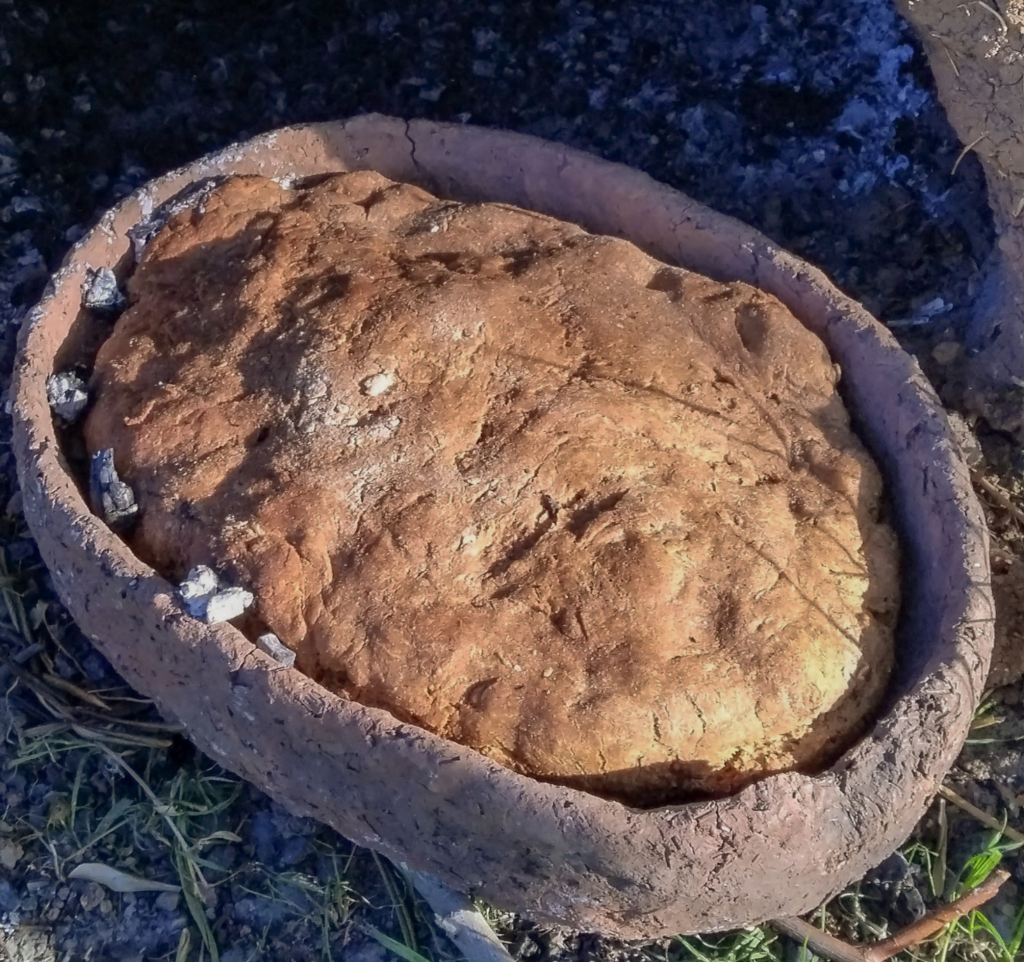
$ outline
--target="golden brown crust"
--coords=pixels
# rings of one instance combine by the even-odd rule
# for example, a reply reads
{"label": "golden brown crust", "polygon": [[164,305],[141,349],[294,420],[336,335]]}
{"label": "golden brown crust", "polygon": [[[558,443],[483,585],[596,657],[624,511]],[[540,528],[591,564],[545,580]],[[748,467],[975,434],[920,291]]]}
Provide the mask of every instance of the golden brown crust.
{"label": "golden brown crust", "polygon": [[86,434],[90,450],[111,447],[142,508],[134,548],[149,561],[176,574],[199,562],[230,569],[256,593],[260,619],[298,652],[298,666],[330,687],[474,748],[527,773],[634,800],[675,787],[727,791],[764,772],[822,764],[876,708],[890,672],[898,577],[895,536],[879,518],[882,481],[848,424],[824,347],[773,298],[741,284],[723,285],[652,260],[631,245],[511,207],[444,203],[419,190],[364,171],[333,177],[313,189],[291,192],[258,177],[231,180],[207,200],[205,211],[181,214],[155,239],[131,282],[132,305],[100,352]]}

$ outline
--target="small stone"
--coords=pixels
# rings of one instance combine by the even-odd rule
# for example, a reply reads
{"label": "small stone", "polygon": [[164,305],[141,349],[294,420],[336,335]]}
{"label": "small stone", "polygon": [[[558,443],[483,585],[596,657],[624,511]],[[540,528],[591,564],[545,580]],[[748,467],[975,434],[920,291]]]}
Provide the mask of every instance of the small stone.
{"label": "small stone", "polygon": [[127,301],[118,286],[117,280],[112,270],[108,268],[102,268],[95,270],[88,270],[83,287],[83,306],[88,309],[100,314],[111,315],[119,313],[126,307]]}
{"label": "small stone", "polygon": [[88,405],[89,399],[85,383],[79,375],[73,372],[64,372],[49,376],[46,386],[47,398],[50,407],[59,418],[69,424],[75,421]]}
{"label": "small stone", "polygon": [[6,841],[0,844],[0,866],[9,871],[11,871],[24,854],[24,849],[17,841]]}
{"label": "small stone", "polygon": [[36,197],[29,195],[13,197],[10,205],[15,214],[35,212],[42,212],[44,209],[42,202]]}
{"label": "small stone", "polygon": [[946,341],[938,344],[933,348],[931,353],[934,360],[939,364],[944,366],[949,364],[956,360],[961,354],[963,349],[961,344],[954,341]]}
{"label": "small stone", "polygon": [[113,528],[122,528],[136,519],[138,508],[131,488],[119,479],[114,463],[113,450],[109,448],[96,452],[92,457],[90,476],[90,492],[94,510]]}
{"label": "small stone", "polygon": [[104,889],[97,882],[89,882],[80,897],[80,904],[83,911],[89,912],[101,905],[105,897]]}
{"label": "small stone", "polygon": [[273,658],[284,667],[291,668],[295,665],[296,653],[283,644],[275,633],[264,633],[257,638],[256,644],[259,649]]}
{"label": "small stone", "polygon": [[229,621],[241,615],[254,601],[253,593],[238,587],[231,587],[214,595],[207,603],[204,619],[207,624],[212,624]]}
{"label": "small stone", "polygon": [[163,892],[155,900],[155,906],[158,910],[163,912],[172,913],[176,911],[178,907],[180,899],[180,893],[176,892]]}

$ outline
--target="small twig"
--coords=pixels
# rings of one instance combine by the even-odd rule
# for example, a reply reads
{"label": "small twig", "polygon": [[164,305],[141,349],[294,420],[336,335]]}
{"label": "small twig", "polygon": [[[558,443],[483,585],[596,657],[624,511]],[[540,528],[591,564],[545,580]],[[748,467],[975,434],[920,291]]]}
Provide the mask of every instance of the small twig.
{"label": "small twig", "polygon": [[24,648],[11,656],[11,660],[19,665],[23,665],[30,659],[43,651],[44,646],[38,642]]}
{"label": "small twig", "polygon": [[991,900],[1011,875],[1005,870],[996,870],[983,883],[947,905],[938,907],[890,938],[873,946],[868,962],[880,962],[921,943],[939,932],[948,924]]}
{"label": "small twig", "polygon": [[1024,522],[1024,512],[1012,500],[1006,491],[976,470],[972,475],[973,482],[979,487],[1002,509],[1019,521]]}
{"label": "small twig", "polygon": [[110,708],[104,701],[92,692],[82,688],[56,674],[46,672],[42,677],[43,681],[50,686],[73,696],[80,701],[99,709],[110,712]]}
{"label": "small twig", "polygon": [[826,933],[810,923],[798,918],[784,918],[771,921],[770,925],[783,934],[804,945],[814,953],[834,962],[867,962],[867,947],[852,945]]}
{"label": "small twig", "polygon": [[953,57],[950,53],[947,47],[943,43],[943,48],[944,50],[956,77],[959,79],[960,77],[960,72],[955,61]]}
{"label": "small twig", "polygon": [[920,944],[943,929],[947,925],[993,898],[1010,874],[1003,870],[996,870],[983,883],[949,904],[938,907],[890,938],[870,945],[855,946],[822,931],[812,924],[797,918],[773,920],[770,924],[784,934],[806,945],[811,951],[834,962],[883,962],[900,952]]}
{"label": "small twig", "polygon": [[102,742],[107,744],[133,748],[144,747],[162,749],[166,749],[172,744],[170,740],[126,732],[91,729],[84,726],[72,723],[69,728],[80,737],[91,742]]}
{"label": "small twig", "polygon": [[1005,836],[1013,841],[1024,843],[1024,833],[1017,830],[1005,824],[983,810],[975,806],[951,789],[941,785],[938,791],[940,796],[972,816],[990,828],[1001,831]]}
{"label": "small twig", "polygon": [[972,150],[984,139],[989,135],[985,132],[969,144],[962,149],[955,161],[950,174],[951,178],[955,174],[959,166],[968,153]]}
{"label": "small twig", "polygon": [[1002,39],[1006,40],[1009,34],[1009,27],[1007,22],[1000,12],[981,0],[976,0],[977,5],[981,7],[996,17],[999,22],[1002,33]]}
{"label": "small twig", "polygon": [[5,663],[0,665],[0,684],[3,684],[11,673],[8,662],[20,666],[22,666],[34,656],[40,654],[43,650],[43,645],[37,642],[23,648],[19,651],[5,659]]}
{"label": "small twig", "polygon": [[939,802],[937,819],[939,831],[936,860],[932,868],[932,884],[933,894],[940,897],[944,894],[946,887],[948,842],[948,823],[946,811],[946,801],[945,797],[940,797]]}

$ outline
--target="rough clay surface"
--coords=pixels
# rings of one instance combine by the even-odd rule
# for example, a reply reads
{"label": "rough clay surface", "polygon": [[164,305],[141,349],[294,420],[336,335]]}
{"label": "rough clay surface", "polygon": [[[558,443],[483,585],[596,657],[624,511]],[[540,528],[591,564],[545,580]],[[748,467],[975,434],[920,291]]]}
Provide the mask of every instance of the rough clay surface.
{"label": "rough clay surface", "polygon": [[861,731],[881,699],[891,668],[898,576],[895,535],[881,519],[881,477],[850,427],[825,346],[773,298],[743,284],[723,284],[655,261],[631,245],[508,206],[453,204],[371,172],[355,172],[304,190],[288,190],[265,178],[238,178],[172,220],[153,242],[129,286],[132,305],[98,355],[86,435],[90,450],[112,447],[143,508],[132,546],[142,558],[175,577],[198,563],[230,570],[257,594],[259,619],[297,652],[299,668],[334,690],[476,749],[512,769],[639,803],[659,802],[687,791],[731,791],[761,773],[822,766]]}
{"label": "rough clay surface", "polygon": [[[523,135],[371,116],[350,121],[281,130],[166,176],[124,202],[75,248],[40,306],[23,327],[14,384],[14,444],[26,517],[61,598],[87,635],[138,690],[153,698],[164,716],[179,719],[197,746],[298,814],[323,820],[353,841],[529,918],[632,938],[727,929],[809,911],[890,854],[910,833],[960,749],[979,700],[991,657],[993,612],[986,528],[966,467],[949,434],[941,408],[918,367],[870,315],[827,283],[823,275],[753,231],[630,169]],[[46,396],[46,378],[73,360],[76,331],[92,322],[81,313],[81,284],[88,268],[116,266],[132,253],[128,231],[162,203],[195,181],[222,174],[310,175],[368,167],[430,188],[441,182],[453,196],[513,203],[626,237],[664,258],[730,281],[743,280],[773,293],[825,341],[840,365],[861,430],[884,465],[906,559],[898,680],[882,719],[827,772],[814,778],[792,773],[769,777],[724,800],[639,811],[578,791],[526,778],[374,709],[337,697],[298,672],[283,669],[230,625],[206,626],[187,616],[171,585],[131,553],[89,510],[61,454]]]}

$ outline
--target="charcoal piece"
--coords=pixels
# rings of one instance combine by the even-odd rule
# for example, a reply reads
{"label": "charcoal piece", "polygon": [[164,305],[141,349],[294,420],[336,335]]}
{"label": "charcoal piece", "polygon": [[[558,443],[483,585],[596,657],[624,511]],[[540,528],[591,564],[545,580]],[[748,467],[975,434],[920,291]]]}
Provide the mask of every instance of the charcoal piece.
{"label": "charcoal piece", "polygon": [[259,636],[256,642],[258,648],[273,658],[284,667],[290,668],[294,666],[296,658],[295,652],[282,643],[276,634],[268,632]]}
{"label": "charcoal piece", "polygon": [[84,380],[76,372],[68,371],[52,375],[47,379],[46,390],[48,403],[56,415],[63,421],[69,424],[75,421],[88,405],[89,397]]}
{"label": "charcoal piece", "polygon": [[157,207],[150,215],[128,230],[128,235],[132,242],[136,263],[140,262],[149,243],[173,216],[185,210],[194,209],[202,210],[206,199],[219,186],[225,181],[225,177],[211,177],[190,185]]}
{"label": "charcoal piece", "polygon": [[126,527],[136,519],[138,507],[131,488],[119,479],[114,463],[113,448],[105,448],[92,455],[90,474],[90,492],[93,508],[110,526],[116,530]]}
{"label": "charcoal piece", "polygon": [[106,316],[114,316],[124,310],[127,305],[126,298],[119,288],[116,276],[110,268],[101,268],[97,270],[88,270],[82,289],[82,303],[84,307],[98,314]]}

